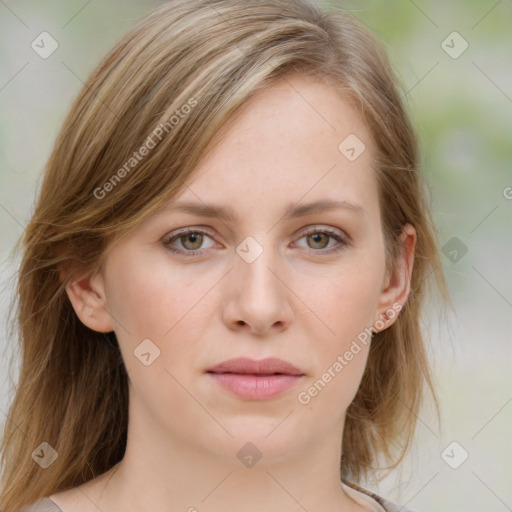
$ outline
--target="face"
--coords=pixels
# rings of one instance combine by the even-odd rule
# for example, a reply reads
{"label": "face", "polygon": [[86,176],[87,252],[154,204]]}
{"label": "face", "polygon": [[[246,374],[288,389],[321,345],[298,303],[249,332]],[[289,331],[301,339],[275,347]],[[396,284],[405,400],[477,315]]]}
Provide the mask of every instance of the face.
{"label": "face", "polygon": [[[85,284],[78,282],[68,285],[68,294],[81,320],[96,331],[115,331],[130,379],[130,422],[148,427],[155,433],[224,457],[235,457],[240,447],[249,440],[270,458],[297,452],[321,438],[340,438],[346,410],[357,391],[368,357],[370,328],[387,312],[390,326],[406,299],[415,233],[408,231],[404,261],[395,273],[387,274],[376,177],[371,166],[374,150],[370,135],[357,114],[332,87],[304,78],[296,77],[276,84],[253,98],[219,143],[203,161],[182,191],[162,210],[121,239],[108,253],[102,272]],[[299,368],[300,377],[213,376],[208,370],[226,360],[241,357],[253,359],[278,358]],[[178,208],[185,203],[199,207],[221,208],[225,216],[193,212],[194,208]]]}

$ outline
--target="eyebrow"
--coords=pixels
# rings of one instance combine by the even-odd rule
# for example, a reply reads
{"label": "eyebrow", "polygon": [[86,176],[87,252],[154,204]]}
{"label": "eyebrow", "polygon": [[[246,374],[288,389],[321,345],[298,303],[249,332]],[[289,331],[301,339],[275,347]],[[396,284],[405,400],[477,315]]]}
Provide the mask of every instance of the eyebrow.
{"label": "eyebrow", "polygon": [[[359,215],[367,215],[366,211],[361,205],[355,204],[345,200],[321,200],[303,204],[293,204],[288,205],[282,218],[284,220],[306,216],[326,211],[330,211],[340,209],[351,211]],[[165,210],[167,212],[182,212],[204,217],[215,218],[228,222],[237,222],[239,217],[232,207],[219,205],[193,202],[177,202],[169,205]]]}

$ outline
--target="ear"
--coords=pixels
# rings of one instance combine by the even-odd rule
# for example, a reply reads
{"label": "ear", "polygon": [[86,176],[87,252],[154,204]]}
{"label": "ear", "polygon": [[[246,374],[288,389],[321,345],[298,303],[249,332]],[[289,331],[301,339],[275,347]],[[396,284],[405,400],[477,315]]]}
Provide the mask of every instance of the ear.
{"label": "ear", "polygon": [[387,271],[383,282],[383,286],[379,300],[377,310],[377,316],[374,321],[375,332],[383,331],[392,325],[398,317],[399,311],[405,306],[410,292],[410,288],[416,242],[416,231],[412,225],[406,223],[400,236],[401,249],[394,267],[391,271]]}
{"label": "ear", "polygon": [[113,331],[113,321],[107,309],[103,275],[99,274],[92,277],[83,270],[69,267],[61,268],[60,275],[63,280],[68,276],[65,287],[69,299],[78,317],[84,325],[95,331],[104,333]]}

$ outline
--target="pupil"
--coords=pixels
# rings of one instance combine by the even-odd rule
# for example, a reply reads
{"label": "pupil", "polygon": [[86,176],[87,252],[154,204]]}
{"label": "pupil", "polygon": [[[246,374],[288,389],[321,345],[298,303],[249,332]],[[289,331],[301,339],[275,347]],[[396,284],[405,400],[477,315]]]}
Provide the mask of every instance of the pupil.
{"label": "pupil", "polygon": [[317,233],[310,235],[313,239],[314,243],[321,243],[321,238],[325,235],[322,233]]}
{"label": "pupil", "polygon": [[[189,233],[183,237],[184,239],[184,245],[190,249],[195,249],[199,245],[201,245],[202,237],[203,236],[199,233]],[[190,248],[190,245],[187,244],[192,244]]]}

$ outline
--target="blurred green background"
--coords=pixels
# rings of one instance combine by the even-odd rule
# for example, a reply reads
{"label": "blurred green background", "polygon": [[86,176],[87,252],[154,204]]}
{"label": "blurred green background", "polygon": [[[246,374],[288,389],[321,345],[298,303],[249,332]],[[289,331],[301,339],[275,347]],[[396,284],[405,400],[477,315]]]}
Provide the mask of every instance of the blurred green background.
{"label": "blurred green background", "polygon": [[[367,487],[420,511],[499,512],[512,509],[512,444],[510,440],[512,421],[512,184],[512,0],[450,0],[335,1],[318,3],[341,6],[354,14],[380,36],[404,85],[407,100],[421,139],[424,171],[431,189],[431,205],[444,251],[443,264],[455,310],[446,323],[438,322],[439,313],[434,303],[424,322],[430,332],[443,418],[440,430],[428,405],[418,420],[418,438],[400,473],[396,471],[378,485],[369,481]],[[5,283],[16,265],[8,256],[31,213],[42,170],[67,110],[86,78],[114,43],[159,1],[0,0],[0,208],[2,279],[1,312],[5,320],[12,289]],[[31,42],[43,31],[48,31],[60,46],[47,60],[32,51]],[[9,402],[7,360],[2,358],[0,418],[3,423]],[[7,348],[7,335],[2,329],[1,347]],[[467,460],[458,466],[467,451]]]}

